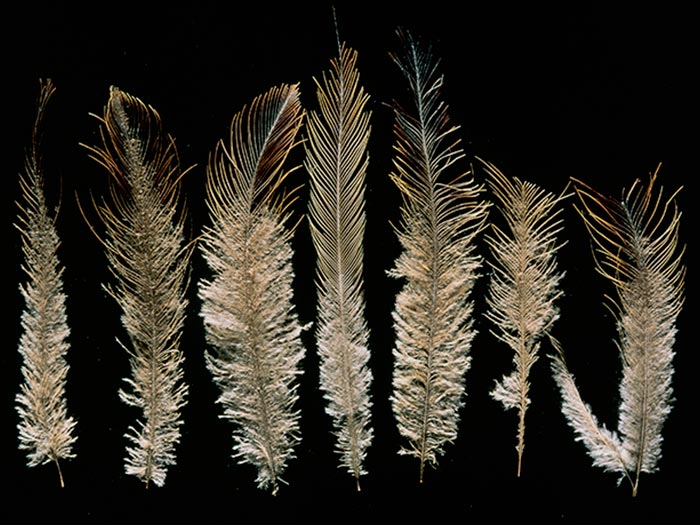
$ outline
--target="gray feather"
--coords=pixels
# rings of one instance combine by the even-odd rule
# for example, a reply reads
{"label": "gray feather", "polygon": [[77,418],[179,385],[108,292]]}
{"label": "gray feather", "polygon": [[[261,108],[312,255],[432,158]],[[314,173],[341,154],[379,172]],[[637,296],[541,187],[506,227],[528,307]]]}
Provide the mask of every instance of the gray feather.
{"label": "gray feather", "polygon": [[292,229],[288,227],[288,209],[294,194],[281,192],[281,185],[292,170],[285,170],[284,163],[294,145],[304,114],[300,104],[298,85],[283,85],[269,90],[233,117],[229,144],[218,144],[207,170],[207,204],[211,221],[201,239],[201,249],[213,276],[200,282],[201,312],[210,349],[207,353],[207,365],[221,393],[218,401],[223,407],[222,417],[234,423],[234,457],[257,468],[257,485],[276,493],[289,461],[294,457],[294,448],[300,441],[297,381],[302,371],[299,365],[304,353],[300,335],[305,327],[299,323],[293,304]]}
{"label": "gray feather", "polygon": [[475,182],[469,171],[450,176],[464,155],[457,138],[452,135],[457,128],[450,126],[445,104],[440,98],[442,79],[437,73],[438,62],[430,49],[417,42],[408,34],[402,34],[405,54],[393,57],[409,84],[414,106],[413,112],[396,109],[395,135],[397,142],[392,179],[402,193],[401,222],[397,231],[402,250],[390,275],[402,281],[403,286],[396,299],[393,315],[396,334],[391,402],[399,433],[405,441],[400,452],[419,459],[421,482],[426,463],[436,463],[446,444],[454,442],[458,433],[459,411],[464,402],[466,373],[470,365],[470,349],[474,337],[472,292],[481,264],[474,241],[486,225],[487,205],[481,197],[484,188]]}
{"label": "gray feather", "polygon": [[114,280],[105,287],[121,308],[121,320],[130,341],[119,343],[129,355],[131,374],[119,395],[123,402],[140,410],[142,415],[126,434],[129,443],[125,463],[126,472],[141,479],[147,485],[152,482],[161,487],[165,482],[168,468],[176,463],[176,447],[180,440],[181,412],[186,403],[188,389],[183,377],[184,356],[180,346],[187,304],[186,289],[191,249],[184,236],[184,211],[180,201],[180,182],[182,174],[173,138],[164,133],[159,113],[133,96],[113,86],[101,122],[102,145],[89,148],[90,156],[110,173],[111,186],[108,199],[104,197],[96,209],[106,232],[102,241]]}
{"label": "gray feather", "polygon": [[16,408],[19,415],[19,448],[27,451],[28,466],[34,466],[53,461],[57,465],[61,487],[64,483],[59,460],[74,458],[73,447],[76,441],[75,430],[76,421],[68,415],[65,392],[68,369],[66,358],[69,347],[69,333],[63,288],[63,269],[57,254],[60,244],[53,217],[50,212],[45,198],[41,146],[41,138],[46,107],[56,88],[50,79],[40,83],[40,92],[30,149],[26,157],[24,173],[20,175],[21,200],[17,226],[21,234],[24,260],[23,269],[28,280],[19,286],[26,305],[21,318],[22,331],[18,349],[23,359],[22,368],[23,381],[16,397]]}

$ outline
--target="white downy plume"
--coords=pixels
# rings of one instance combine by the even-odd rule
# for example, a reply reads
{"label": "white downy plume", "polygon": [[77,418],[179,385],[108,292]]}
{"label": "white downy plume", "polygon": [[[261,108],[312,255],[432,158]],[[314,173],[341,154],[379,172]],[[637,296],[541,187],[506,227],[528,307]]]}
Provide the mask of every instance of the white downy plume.
{"label": "white downy plume", "polygon": [[294,457],[294,448],[300,441],[298,399],[298,376],[302,373],[300,363],[305,353],[300,336],[305,327],[300,324],[293,304],[292,229],[288,225],[294,192],[283,193],[283,183],[292,171],[283,167],[288,155],[297,143],[297,135],[304,118],[297,85],[280,85],[257,97],[233,117],[228,144],[219,142],[208,166],[206,200],[211,222],[202,235],[200,247],[213,276],[200,282],[201,313],[210,350],[206,355],[208,367],[221,393],[218,401],[223,407],[222,417],[234,423],[234,457],[257,468],[257,485],[276,494],[289,460]]}
{"label": "white downy plume", "polygon": [[142,417],[125,433],[129,443],[125,460],[125,472],[139,478],[148,486],[150,482],[162,487],[169,467],[176,464],[176,447],[180,440],[181,411],[185,405],[188,389],[183,377],[184,356],[180,345],[187,303],[186,292],[192,244],[185,242],[184,231],[185,212],[180,202],[180,182],[183,175],[173,138],[164,133],[159,113],[139,99],[112,86],[103,117],[99,117],[102,145],[88,148],[91,157],[106,169],[110,176],[109,198],[104,198],[95,206],[106,233],[102,243],[115,281],[105,287],[121,308],[121,320],[128,336],[128,343],[119,342],[129,356],[132,377],[125,379],[127,386],[118,393],[123,402],[141,410]]}
{"label": "white downy plume", "polygon": [[683,249],[679,244],[680,213],[674,199],[680,188],[664,201],[663,191],[655,187],[658,168],[646,186],[638,179],[620,200],[607,198],[580,181],[574,180],[576,192],[581,202],[580,212],[594,242],[597,270],[614,286],[617,298],[610,299],[610,308],[617,320],[618,339],[617,343],[622,363],[622,377],[619,388],[620,400],[617,432],[610,432],[597,423],[590,407],[584,403],[561,351],[553,359],[553,371],[562,395],[562,410],[577,437],[586,447],[595,465],[629,478],[633,495],[637,494],[641,473],[651,473],[657,470],[662,448],[662,427],[672,408],[673,347],[676,333],[676,320],[684,301],[685,266],[682,262]]}
{"label": "white downy plume", "polygon": [[393,179],[402,195],[401,221],[396,231],[403,249],[389,274],[404,283],[396,299],[393,315],[396,334],[394,357],[392,408],[399,432],[405,442],[399,453],[417,457],[420,465],[419,479],[422,483],[425,463],[435,464],[445,445],[454,441],[458,436],[459,411],[464,402],[466,373],[470,365],[470,349],[474,337],[472,292],[482,261],[476,252],[475,239],[485,227],[489,205],[482,198],[484,187],[476,183],[470,171],[460,172],[457,164],[465,157],[447,117],[447,107],[440,98],[443,79],[437,72],[438,63],[430,48],[414,40],[410,34],[399,31],[405,49],[401,56],[391,55],[408,82],[413,99],[413,110],[409,112],[397,107],[394,130],[396,139]]}
{"label": "white downy plume", "polygon": [[25,159],[25,168],[19,179],[22,199],[20,203],[17,226],[22,236],[23,267],[28,280],[19,287],[26,304],[21,318],[22,332],[18,349],[23,359],[22,370],[23,382],[16,397],[16,408],[19,415],[19,448],[27,451],[28,466],[34,466],[54,461],[58,469],[60,485],[64,485],[59,460],[74,458],[73,446],[77,438],[74,434],[76,421],[68,415],[65,391],[68,369],[66,358],[69,347],[68,339],[70,332],[68,325],[63,288],[63,269],[57,254],[60,244],[54,221],[46,202],[41,150],[41,142],[46,107],[55,89],[51,80],[40,81],[40,92],[32,135],[31,147]]}

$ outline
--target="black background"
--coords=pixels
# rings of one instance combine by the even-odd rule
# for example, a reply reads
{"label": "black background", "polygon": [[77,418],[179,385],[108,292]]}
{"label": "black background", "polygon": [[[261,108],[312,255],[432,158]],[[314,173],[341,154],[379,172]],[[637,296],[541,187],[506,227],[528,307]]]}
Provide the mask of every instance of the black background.
{"label": "black background", "polygon": [[[0,355],[0,433],[4,488],[0,493],[0,521],[47,516],[89,523],[162,522],[172,518],[238,523],[281,518],[293,523],[333,522],[337,519],[431,521],[446,519],[498,522],[516,517],[625,523],[642,517],[675,524],[690,508],[698,457],[691,443],[691,413],[697,413],[689,332],[693,297],[690,293],[678,322],[674,383],[675,404],[664,430],[663,456],[657,473],[643,476],[637,498],[615,475],[593,467],[582,445],[576,442],[559,409],[559,399],[544,356],[532,369],[523,474],[516,478],[516,417],[487,395],[494,381],[510,370],[511,354],[487,332],[483,278],[474,293],[479,333],[474,342],[458,439],[419,485],[417,461],[397,454],[400,443],[390,408],[393,330],[390,311],[400,284],[385,276],[399,250],[390,222],[398,217],[399,198],[389,178],[392,152],[392,99],[406,100],[406,86],[387,53],[398,50],[397,26],[433,42],[445,79],[444,97],[467,156],[463,169],[475,155],[490,161],[505,172],[559,193],[573,176],[616,198],[638,177],[645,179],[662,162],[659,179],[668,192],[684,185],[678,201],[683,211],[682,241],[690,244],[693,217],[689,146],[697,147],[697,117],[690,83],[697,65],[689,12],[652,8],[615,12],[586,5],[566,10],[493,4],[479,8],[467,3],[336,3],[339,37],[357,51],[361,81],[371,97],[372,124],[367,179],[366,296],[370,332],[374,437],[359,493],[351,476],[339,468],[320,391],[312,330],[307,334],[300,397],[302,441],[277,497],[255,488],[253,469],[230,460],[230,423],[218,418],[217,391],[203,362],[205,347],[195,283],[208,272],[198,251],[193,258],[190,308],[183,344],[190,392],[176,466],[170,468],[164,488],[148,487],[123,472],[124,432],[138,414],[121,403],[116,395],[129,371],[126,355],[115,342],[123,334],[117,307],[101,288],[110,279],[104,254],[79,213],[76,197],[84,203],[106,190],[106,175],[79,144],[98,144],[96,114],[101,114],[112,84],[156,107],[168,132],[176,138],[183,167],[194,166],[183,181],[194,235],[207,220],[202,198],[206,161],[217,140],[226,136],[232,116],[256,96],[278,84],[299,82],[305,107],[316,109],[313,79],[328,69],[337,51],[332,4],[184,3],[155,8],[145,3],[92,3],[89,7],[58,3],[28,3],[4,15],[3,46],[4,201],[4,350]],[[21,381],[18,341],[23,303],[17,287],[22,279],[20,237],[14,226],[19,174],[29,139],[40,78],[51,77],[58,88],[48,111],[44,154],[48,199],[61,202],[57,223],[71,331],[67,396],[70,414],[78,420],[76,458],[62,464],[66,487],[61,490],[52,464],[29,469],[17,444],[14,398]],[[613,320],[602,301],[613,290],[595,273],[587,234],[569,199],[565,212],[561,317],[555,328],[586,400],[609,429],[616,427],[619,372]],[[295,235],[297,307],[302,322],[314,320],[313,257],[304,222]]]}

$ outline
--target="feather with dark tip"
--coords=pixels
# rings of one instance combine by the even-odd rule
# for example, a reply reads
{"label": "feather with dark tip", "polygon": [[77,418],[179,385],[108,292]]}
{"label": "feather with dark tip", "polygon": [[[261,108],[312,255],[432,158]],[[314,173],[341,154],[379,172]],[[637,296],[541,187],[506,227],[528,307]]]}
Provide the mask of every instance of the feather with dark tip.
{"label": "feather with dark tip", "polygon": [[553,371],[562,395],[562,410],[578,439],[584,444],[595,465],[620,474],[630,480],[633,495],[637,494],[641,474],[656,472],[661,455],[663,426],[672,408],[672,380],[676,321],[684,301],[685,266],[682,259],[684,250],[679,244],[680,212],[674,199],[679,190],[665,198],[662,188],[656,188],[658,168],[645,186],[638,178],[619,200],[606,197],[581,181],[573,180],[581,207],[577,209],[584,220],[593,241],[598,272],[615,288],[616,297],[610,298],[609,309],[615,316],[618,334],[617,346],[621,355],[622,375],[619,387],[618,423],[616,431],[610,431],[598,423],[591,409],[583,400],[561,351],[553,356]]}
{"label": "feather with dark tip", "polygon": [[164,485],[169,467],[177,463],[176,448],[180,440],[183,409],[187,401],[188,387],[184,380],[181,340],[187,304],[186,292],[192,244],[186,242],[184,233],[185,211],[180,196],[180,182],[183,175],[173,138],[164,132],[159,114],[139,99],[113,86],[103,116],[99,118],[102,145],[88,148],[90,156],[109,172],[111,185],[108,196],[95,203],[105,234],[100,236],[114,280],[105,287],[121,309],[121,319],[129,341],[119,343],[129,355],[131,374],[119,395],[123,402],[140,410],[141,416],[126,434],[128,440],[125,470],[143,481],[147,486],[152,482],[158,486]]}
{"label": "feather with dark tip", "polygon": [[294,191],[283,192],[285,180],[296,168],[286,169],[285,161],[297,142],[297,136],[304,117],[297,85],[280,85],[257,97],[234,116],[230,129],[229,143],[219,142],[207,168],[206,199],[210,221],[201,238],[200,246],[212,276],[200,282],[201,311],[209,347],[205,361],[220,392],[218,401],[224,409],[221,417],[233,422],[234,457],[257,468],[257,486],[277,492],[300,437],[298,399],[298,376],[302,373],[300,363],[304,355],[301,334],[305,327],[299,323],[293,302],[292,237],[295,229],[289,224]]}

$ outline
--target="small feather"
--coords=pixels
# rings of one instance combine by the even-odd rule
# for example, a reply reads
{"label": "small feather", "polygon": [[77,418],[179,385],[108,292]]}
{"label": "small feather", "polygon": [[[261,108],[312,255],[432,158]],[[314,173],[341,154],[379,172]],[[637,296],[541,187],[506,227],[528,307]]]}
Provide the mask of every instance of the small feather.
{"label": "small feather", "polygon": [[672,408],[673,347],[676,333],[676,319],[682,308],[685,276],[685,266],[682,260],[684,249],[679,246],[680,213],[674,199],[680,189],[664,200],[663,190],[656,187],[658,168],[645,186],[639,179],[618,200],[606,197],[581,181],[573,179],[581,205],[578,209],[594,242],[597,270],[617,290],[616,299],[611,299],[609,307],[617,318],[618,346],[622,362],[622,377],[619,387],[620,400],[617,433],[619,442],[614,448],[598,447],[593,424],[586,424],[591,418],[576,415],[582,413],[580,396],[561,356],[554,356],[555,373],[563,398],[563,410],[575,432],[582,438],[594,463],[622,473],[631,481],[633,496],[637,493],[641,473],[656,472],[661,454],[663,425]]}
{"label": "small feather", "polygon": [[16,397],[16,408],[21,420],[17,426],[19,434],[19,448],[27,451],[28,466],[34,466],[54,461],[58,469],[60,485],[64,485],[59,460],[76,457],[72,450],[76,441],[75,430],[76,421],[68,415],[65,393],[68,368],[66,357],[69,349],[67,316],[63,288],[63,269],[57,254],[60,244],[55,222],[48,208],[45,196],[41,144],[46,107],[55,90],[52,80],[42,80],[32,136],[31,147],[25,159],[25,170],[20,176],[21,201],[16,225],[22,237],[23,267],[28,280],[19,287],[25,302],[25,308],[21,317],[22,332],[18,348],[23,360],[22,367],[23,382]]}
{"label": "small feather", "polygon": [[207,365],[221,393],[218,399],[223,408],[222,417],[234,423],[234,457],[257,468],[257,485],[276,493],[289,461],[294,457],[294,449],[300,441],[297,381],[301,372],[300,363],[304,355],[300,334],[306,328],[299,323],[293,304],[292,228],[287,227],[289,206],[294,194],[280,192],[283,181],[294,170],[286,170],[283,164],[296,143],[296,137],[304,117],[297,85],[282,85],[269,90],[235,115],[231,125],[229,143],[219,142],[207,168],[207,187],[206,200],[211,222],[202,235],[200,247],[212,274],[211,278],[200,280],[199,295],[202,301],[201,314],[204,322],[209,350],[206,355]]}
{"label": "small feather", "polygon": [[399,452],[418,458],[422,482],[426,462],[436,464],[446,445],[457,438],[460,409],[465,395],[465,376],[470,366],[469,352],[476,332],[473,326],[473,304],[470,298],[482,261],[476,252],[475,239],[485,227],[488,205],[481,197],[484,188],[475,182],[469,171],[450,176],[464,155],[457,138],[451,136],[457,128],[450,125],[446,106],[440,98],[443,78],[437,74],[438,61],[430,48],[418,42],[408,33],[399,31],[404,53],[392,56],[409,84],[414,106],[412,113],[396,107],[394,132],[396,140],[393,179],[402,194],[401,222],[396,231],[403,249],[389,275],[404,282],[396,299],[393,315],[396,337],[391,402],[398,430],[405,442]]}
{"label": "small feather", "polygon": [[529,377],[531,368],[537,360],[542,337],[549,332],[559,314],[556,302],[561,295],[559,285],[563,275],[557,268],[556,253],[562,245],[556,239],[562,228],[560,204],[565,194],[558,196],[543,190],[533,183],[506,176],[492,164],[482,160],[488,179],[490,189],[505,224],[503,228],[492,220],[490,235],[485,238],[492,254],[489,262],[493,269],[489,283],[487,302],[489,308],[487,316],[495,326],[494,335],[513,351],[514,371],[497,383],[491,393],[492,397],[503,404],[506,409],[517,409],[519,417],[516,448],[518,453],[517,474],[520,477],[525,441],[525,414],[530,403],[529,392],[530,388]]}
{"label": "small feather", "polygon": [[161,120],[157,112],[137,98],[113,86],[103,115],[100,119],[102,145],[88,148],[90,156],[108,171],[111,183],[109,198],[104,198],[97,206],[98,215],[106,231],[101,238],[114,280],[105,287],[122,310],[121,319],[130,343],[119,342],[129,356],[132,377],[125,379],[126,387],[118,393],[125,404],[141,409],[142,418],[129,427],[125,436],[128,440],[125,470],[143,481],[147,487],[151,481],[161,487],[165,482],[168,468],[177,463],[175,450],[180,438],[181,411],[186,404],[188,389],[183,377],[184,356],[180,346],[187,304],[186,291],[192,245],[185,242],[184,231],[185,212],[180,200],[180,181],[184,173],[180,167],[174,140],[163,132]]}

